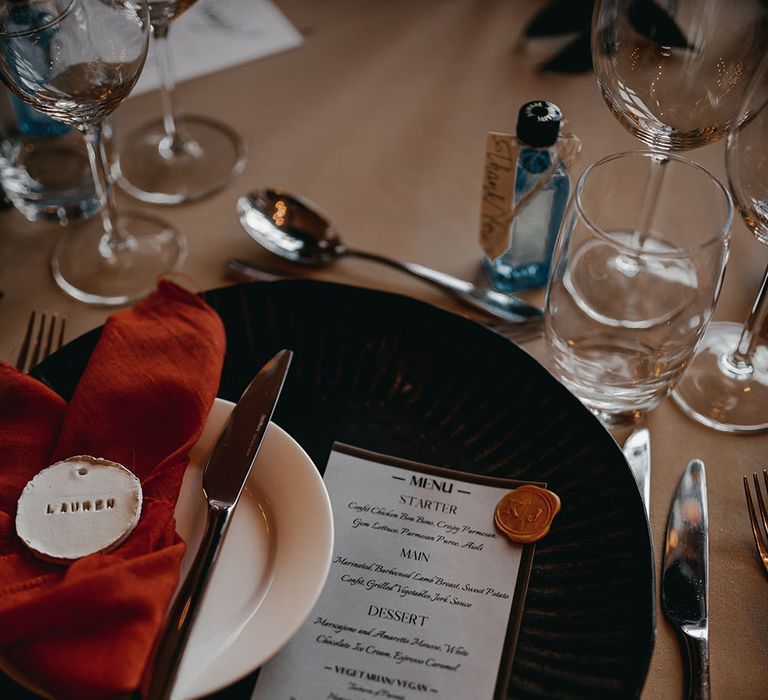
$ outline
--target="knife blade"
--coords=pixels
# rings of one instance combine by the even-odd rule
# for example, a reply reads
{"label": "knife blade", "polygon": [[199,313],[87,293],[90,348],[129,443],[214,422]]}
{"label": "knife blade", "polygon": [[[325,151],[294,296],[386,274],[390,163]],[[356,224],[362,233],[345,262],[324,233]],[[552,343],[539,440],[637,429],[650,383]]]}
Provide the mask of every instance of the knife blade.
{"label": "knife blade", "polygon": [[623,448],[624,454],[633,474],[644,503],[647,517],[650,517],[649,509],[650,491],[650,431],[646,428],[640,428],[631,433],[625,442]]}
{"label": "knife blade", "polygon": [[691,700],[708,700],[710,696],[708,634],[708,520],[705,466],[701,460],[694,459],[686,467],[681,477],[670,508],[667,526],[661,578],[661,602],[666,617],[677,631],[687,663],[687,697]]}
{"label": "knife blade", "polygon": [[146,666],[141,685],[141,696],[150,700],[164,700],[171,696],[185,646],[213,568],[215,564],[233,512],[257,455],[289,369],[293,353],[289,350],[281,350],[260,370],[246,389],[232,412],[204,468],[203,489],[207,502],[207,516],[204,534],[187,576],[181,586],[166,616],[164,629],[157,639]]}

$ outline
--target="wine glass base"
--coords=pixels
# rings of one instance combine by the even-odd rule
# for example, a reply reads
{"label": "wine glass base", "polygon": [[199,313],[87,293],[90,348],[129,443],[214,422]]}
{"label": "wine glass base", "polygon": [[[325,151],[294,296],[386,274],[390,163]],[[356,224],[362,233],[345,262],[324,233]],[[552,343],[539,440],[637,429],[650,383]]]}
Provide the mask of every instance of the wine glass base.
{"label": "wine glass base", "polygon": [[126,137],[114,166],[117,181],[121,188],[135,198],[149,203],[172,205],[201,199],[222,189],[243,171],[246,161],[246,148],[239,136],[225,124],[201,116],[184,116],[177,119],[178,141],[175,148],[170,148],[162,120],[157,120],[143,126]]}
{"label": "wine glass base", "polygon": [[[55,282],[67,294],[77,300],[89,304],[105,306],[118,306],[134,302],[148,295],[156,286],[158,277],[181,265],[186,255],[186,240],[172,227],[162,220],[143,214],[125,212],[120,215],[118,225],[126,241],[115,250],[109,250],[105,243],[106,237],[100,220],[93,219],[64,231],[51,259],[51,269]],[[105,256],[102,249],[110,253]]]}
{"label": "wine glass base", "polygon": [[[674,246],[659,240],[642,242],[634,240],[634,234],[613,233],[614,242],[640,246],[644,252],[635,254],[620,252],[616,247],[599,240],[589,242],[580,247],[563,277],[563,283],[573,300],[586,315],[605,326],[633,329],[652,328],[668,322],[694,301],[696,286],[696,272],[691,263],[683,258],[681,251]],[[601,277],[600,285],[595,285],[595,276]]]}
{"label": "wine glass base", "polygon": [[672,393],[672,397],[677,406],[689,417],[713,429],[730,433],[750,433],[768,431],[768,345],[759,344],[755,350],[751,371],[733,371],[725,359],[738,345],[744,326],[734,323],[715,323],[710,325],[694,357]]}
{"label": "wine glass base", "polygon": [[631,409],[616,412],[597,409],[587,406],[591,413],[602,423],[604,427],[610,431],[626,428],[631,428],[637,425],[645,415],[643,411]]}

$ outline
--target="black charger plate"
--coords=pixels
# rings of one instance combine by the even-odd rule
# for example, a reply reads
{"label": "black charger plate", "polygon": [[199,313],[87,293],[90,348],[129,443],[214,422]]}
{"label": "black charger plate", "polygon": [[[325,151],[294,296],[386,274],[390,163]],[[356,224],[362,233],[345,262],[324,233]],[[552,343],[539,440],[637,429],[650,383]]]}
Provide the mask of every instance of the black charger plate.
{"label": "black charger plate", "polygon": [[[334,439],[395,456],[466,471],[547,482],[564,503],[549,535],[537,545],[513,669],[509,698],[634,698],[640,693],[653,649],[655,622],[652,546],[640,496],[620,449],[595,418],[542,367],[517,346],[477,324],[407,297],[322,282],[298,280],[227,287],[203,295],[224,320],[228,344],[219,396],[235,401],[255,373],[276,351],[286,346],[295,352],[293,365],[274,420],[296,438],[318,465],[325,465]],[[98,330],[76,339],[32,372],[68,399],[100,334]],[[250,698],[253,676],[220,693],[219,697]]]}

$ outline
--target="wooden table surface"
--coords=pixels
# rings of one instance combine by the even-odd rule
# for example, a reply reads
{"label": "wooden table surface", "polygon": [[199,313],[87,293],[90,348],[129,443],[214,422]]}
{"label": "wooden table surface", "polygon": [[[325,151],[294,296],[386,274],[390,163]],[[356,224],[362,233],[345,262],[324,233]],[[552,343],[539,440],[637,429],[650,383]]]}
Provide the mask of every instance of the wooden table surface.
{"label": "wooden table surface", "polygon": [[[530,0],[442,0],[375,2],[371,0],[280,0],[279,5],[306,39],[300,48],[181,84],[178,95],[187,112],[222,117],[245,138],[250,153],[245,173],[225,190],[203,202],[171,208],[146,207],[121,196],[119,203],[166,217],[188,238],[189,252],[183,271],[199,290],[231,284],[224,271],[224,261],[232,255],[293,274],[404,293],[461,313],[472,314],[438,291],[396,272],[353,259],[321,271],[298,271],[259,249],[240,228],[234,209],[237,197],[252,187],[279,185],[315,200],[334,220],[350,244],[432,266],[468,279],[477,276],[479,255],[477,236],[485,132],[513,130],[519,105],[531,99],[550,99],[562,107],[570,129],[583,139],[583,152],[573,177],[603,155],[640,146],[610,115],[591,75],[540,75],[535,67],[553,48],[550,43],[518,48],[519,31],[543,3]],[[739,437],[713,432],[686,419],[668,400],[646,419],[653,441],[651,520],[657,558],[661,549],[668,505],[683,466],[693,457],[701,457],[707,465],[710,524],[710,628],[713,698],[765,699],[768,668],[768,583],[755,554],[741,483],[741,475],[768,466],[768,435]],[[62,295],[51,280],[48,262],[53,245],[67,230],[51,224],[30,224],[13,210],[0,213],[0,360],[14,360],[31,309],[66,313],[69,339],[103,323],[110,310],[83,306]],[[742,321],[755,295],[768,259],[768,255],[739,220],[734,226],[731,257],[715,319]],[[657,643],[642,698],[679,698],[682,693],[681,655],[673,632],[659,610]],[[156,93],[131,98],[115,113],[117,136],[160,110]],[[724,172],[724,146],[720,142],[689,154],[722,179]],[[548,362],[542,341],[523,345],[537,360]],[[536,291],[529,298],[541,304],[544,294]]]}

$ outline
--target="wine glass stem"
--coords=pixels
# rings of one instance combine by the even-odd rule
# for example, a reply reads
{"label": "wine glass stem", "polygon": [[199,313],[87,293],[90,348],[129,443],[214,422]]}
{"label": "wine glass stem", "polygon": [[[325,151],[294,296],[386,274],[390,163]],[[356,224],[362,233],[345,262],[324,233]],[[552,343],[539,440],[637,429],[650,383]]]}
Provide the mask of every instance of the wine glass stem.
{"label": "wine glass stem", "polygon": [[175,81],[168,38],[170,22],[164,21],[152,24],[152,33],[154,40],[154,47],[161,84],[161,94],[163,114],[163,123],[166,136],[159,145],[161,155],[169,158],[183,150],[183,140],[179,133],[175,97]]}
{"label": "wine glass stem", "polygon": [[651,229],[656,212],[660,193],[663,185],[667,165],[670,161],[660,153],[658,157],[651,158],[651,165],[643,196],[640,212],[639,226],[635,233],[635,243],[637,247],[642,248]]}
{"label": "wine glass stem", "polygon": [[751,370],[753,355],[759,339],[759,332],[768,317],[768,268],[766,268],[760,290],[744,326],[737,349],[727,358],[728,363],[741,370]]}
{"label": "wine glass stem", "polygon": [[103,142],[103,124],[99,122],[79,128],[85,141],[97,195],[101,204],[101,215],[104,234],[99,249],[102,256],[108,260],[114,257],[115,252],[128,243],[128,238],[119,230],[117,212],[114,196],[109,177],[109,166]]}

